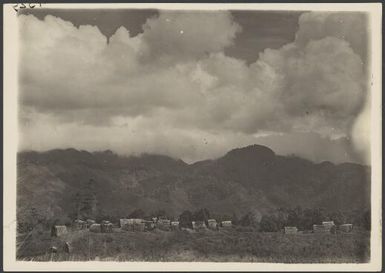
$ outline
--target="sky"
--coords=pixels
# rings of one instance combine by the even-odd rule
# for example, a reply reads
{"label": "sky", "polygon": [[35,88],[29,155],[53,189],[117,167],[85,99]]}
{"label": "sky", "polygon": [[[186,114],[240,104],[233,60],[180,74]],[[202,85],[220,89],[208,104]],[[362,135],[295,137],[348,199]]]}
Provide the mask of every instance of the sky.
{"label": "sky", "polygon": [[367,21],[364,13],[347,13],[254,11],[85,10],[31,10],[19,15],[20,40],[19,85],[19,125],[20,131],[19,150],[45,150],[70,147],[91,151],[111,150],[122,155],[149,153],[164,154],[190,162],[219,157],[234,148],[255,144],[267,145],[278,154],[302,156],[313,161],[354,162],[369,164],[370,110],[367,82],[368,75]]}

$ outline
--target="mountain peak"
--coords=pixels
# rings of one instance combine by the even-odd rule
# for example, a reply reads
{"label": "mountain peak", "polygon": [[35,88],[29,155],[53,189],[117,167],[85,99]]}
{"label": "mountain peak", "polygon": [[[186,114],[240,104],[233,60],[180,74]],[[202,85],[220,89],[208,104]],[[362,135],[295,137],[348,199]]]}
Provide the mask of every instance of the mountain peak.
{"label": "mountain peak", "polygon": [[255,145],[251,145],[241,148],[237,148],[230,151],[223,157],[228,158],[232,157],[239,158],[243,158],[247,159],[258,158],[266,158],[266,159],[274,157],[275,155],[274,151],[267,147],[266,146],[254,144]]}

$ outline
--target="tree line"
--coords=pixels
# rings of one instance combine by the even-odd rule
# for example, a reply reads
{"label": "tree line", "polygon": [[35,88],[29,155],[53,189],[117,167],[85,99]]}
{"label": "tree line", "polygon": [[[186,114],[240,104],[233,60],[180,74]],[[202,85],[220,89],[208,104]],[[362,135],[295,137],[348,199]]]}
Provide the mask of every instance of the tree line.
{"label": "tree line", "polygon": [[[203,221],[207,225],[209,219],[214,219],[219,223],[222,221],[231,221],[235,227],[243,227],[262,232],[276,232],[281,230],[286,226],[294,226],[301,230],[311,230],[314,224],[322,224],[323,221],[333,221],[337,225],[348,223],[370,230],[371,226],[370,210],[329,211],[323,208],[306,208],[296,207],[294,208],[279,208],[267,213],[261,214],[254,212],[248,212],[239,216],[235,213],[230,215],[222,214],[215,214],[211,212],[206,208],[201,208],[195,211],[185,210],[178,216],[170,214],[165,210],[161,209],[148,213],[141,209],[135,209],[129,214],[121,217],[113,216],[104,213],[95,215],[91,218],[97,221],[108,220],[112,222],[118,223],[120,218],[138,218],[147,220],[151,220],[155,217],[159,219],[168,219],[172,221],[179,221],[179,227],[192,228],[192,221]],[[52,224],[60,224],[71,225],[76,216],[64,216],[53,219],[49,219],[32,207],[31,209],[18,218],[18,228],[19,232],[26,232],[38,226],[45,228],[49,228]]]}
{"label": "tree line", "polygon": [[172,221],[180,221],[180,227],[192,228],[192,221],[204,221],[207,226],[208,219],[212,218],[218,222],[230,220],[234,226],[251,228],[251,229],[264,232],[274,232],[282,230],[286,226],[294,226],[301,230],[311,230],[314,224],[320,224],[324,221],[333,221],[337,225],[348,223],[370,230],[370,210],[351,210],[343,211],[337,210],[331,211],[324,208],[303,208],[299,206],[291,208],[280,208],[261,214],[257,212],[245,212],[242,214],[233,213],[229,215],[225,214],[216,214],[211,212],[206,208],[200,208],[194,211],[185,210],[179,215],[174,215],[162,209],[147,213],[140,208],[134,209],[129,215],[124,215],[114,216],[97,208],[98,201],[96,197],[93,180],[91,179],[74,197],[74,206],[72,212],[67,215],[63,215],[59,217],[49,218],[44,211],[39,211],[33,207],[22,212],[18,211],[17,220],[18,231],[24,233],[39,226],[46,229],[55,224],[62,224],[71,225],[74,219],[93,219],[97,221],[108,220],[112,222],[118,223],[120,218],[139,218],[149,220],[155,217],[168,219]]}

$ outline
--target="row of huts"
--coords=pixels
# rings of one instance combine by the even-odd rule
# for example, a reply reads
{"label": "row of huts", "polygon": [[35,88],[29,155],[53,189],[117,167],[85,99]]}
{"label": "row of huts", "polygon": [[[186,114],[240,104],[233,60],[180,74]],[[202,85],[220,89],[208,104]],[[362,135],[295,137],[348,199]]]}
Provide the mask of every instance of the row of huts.
{"label": "row of huts", "polygon": [[[173,221],[166,219],[153,218],[152,220],[136,219],[130,219],[124,218],[119,220],[119,226],[121,230],[130,231],[137,231],[142,232],[157,229],[165,231],[181,230],[190,229],[188,228],[180,227],[180,221]],[[94,220],[89,219],[85,221],[77,219],[73,224],[73,228],[76,230],[83,230],[87,229],[92,232],[101,233],[108,233],[113,232],[114,225],[109,221],[104,220],[97,224]],[[333,221],[325,221],[320,225],[313,225],[312,233],[336,233],[337,229],[343,232],[351,232],[353,228],[352,224],[335,225]],[[206,229],[217,230],[220,228],[227,228],[232,227],[232,221],[224,221],[218,222],[214,219],[209,219],[207,222],[203,221],[192,221],[192,230],[202,230]],[[67,233],[67,227],[56,225],[52,227],[51,234],[53,236],[60,236]],[[286,234],[295,234],[300,233],[297,227],[289,226],[285,226],[283,232]]]}
{"label": "row of huts", "polygon": [[[153,218],[152,220],[136,219],[120,219],[120,227],[122,230],[133,231],[146,231],[155,229],[155,228],[166,231],[184,229],[183,227],[180,227],[180,221],[172,221],[167,219],[163,219]],[[220,227],[231,227],[232,225],[231,221],[223,221],[219,223],[214,219],[209,219],[206,225],[205,221],[192,221],[192,230],[209,229],[216,230]]]}
{"label": "row of huts", "polygon": [[[113,231],[113,224],[109,221],[104,220],[99,224],[98,222],[97,224],[95,220],[88,219],[85,221],[77,219],[73,222],[72,228],[76,230],[83,230],[87,229],[92,232],[95,232],[108,233]],[[56,237],[57,237],[61,236],[69,232],[68,231],[67,226],[63,225],[53,225],[51,231],[51,236]]]}
{"label": "row of huts", "polygon": [[[189,229],[187,228],[180,227],[180,221],[173,221],[166,219],[153,218],[152,220],[136,219],[128,219],[124,218],[119,220],[119,226],[121,230],[130,231],[150,231],[156,229],[167,231]],[[92,232],[101,233],[108,233],[113,231],[114,225],[109,221],[105,221],[105,220],[100,223],[96,223],[95,220],[88,219],[85,221],[77,219],[73,222],[72,228],[76,230],[85,230],[87,229]],[[192,221],[192,229],[195,230],[209,229],[214,230],[218,230],[221,226],[221,228],[225,228],[232,227],[232,221],[224,221],[218,222],[214,219],[209,219],[206,225],[205,221]],[[67,233],[68,231],[66,226],[62,225],[54,225],[51,231],[51,235],[57,237]]]}
{"label": "row of huts", "polygon": [[[312,232],[315,233],[336,233],[338,229],[342,232],[351,232],[353,229],[353,224],[346,224],[338,225],[340,226],[335,225],[334,221],[325,221],[320,225],[314,224],[313,227]],[[298,231],[297,227],[286,226],[285,228],[284,226],[284,233],[287,234],[294,234],[298,233]]]}

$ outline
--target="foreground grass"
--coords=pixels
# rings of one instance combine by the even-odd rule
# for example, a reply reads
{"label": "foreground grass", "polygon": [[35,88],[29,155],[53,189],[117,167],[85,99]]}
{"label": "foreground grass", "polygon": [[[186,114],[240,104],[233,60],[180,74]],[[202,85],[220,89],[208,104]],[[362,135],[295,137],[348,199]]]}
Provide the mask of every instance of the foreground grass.
{"label": "foreground grass", "polygon": [[[233,229],[228,230],[196,232],[177,231],[171,232],[156,231],[150,232],[122,232],[118,228],[112,233],[95,233],[84,231],[70,233],[61,238],[50,238],[48,233],[33,236],[18,250],[18,260],[47,261],[85,261],[90,260],[113,261],[157,261],[170,262],[185,261],[220,262],[269,262],[292,263],[363,263],[369,261],[369,249],[370,233],[365,231],[357,230],[351,233],[325,234],[305,234],[287,235],[279,233],[240,232]],[[70,242],[72,249],[69,255],[61,249],[65,241]],[[58,246],[58,253],[50,254],[48,250],[52,246]]]}

